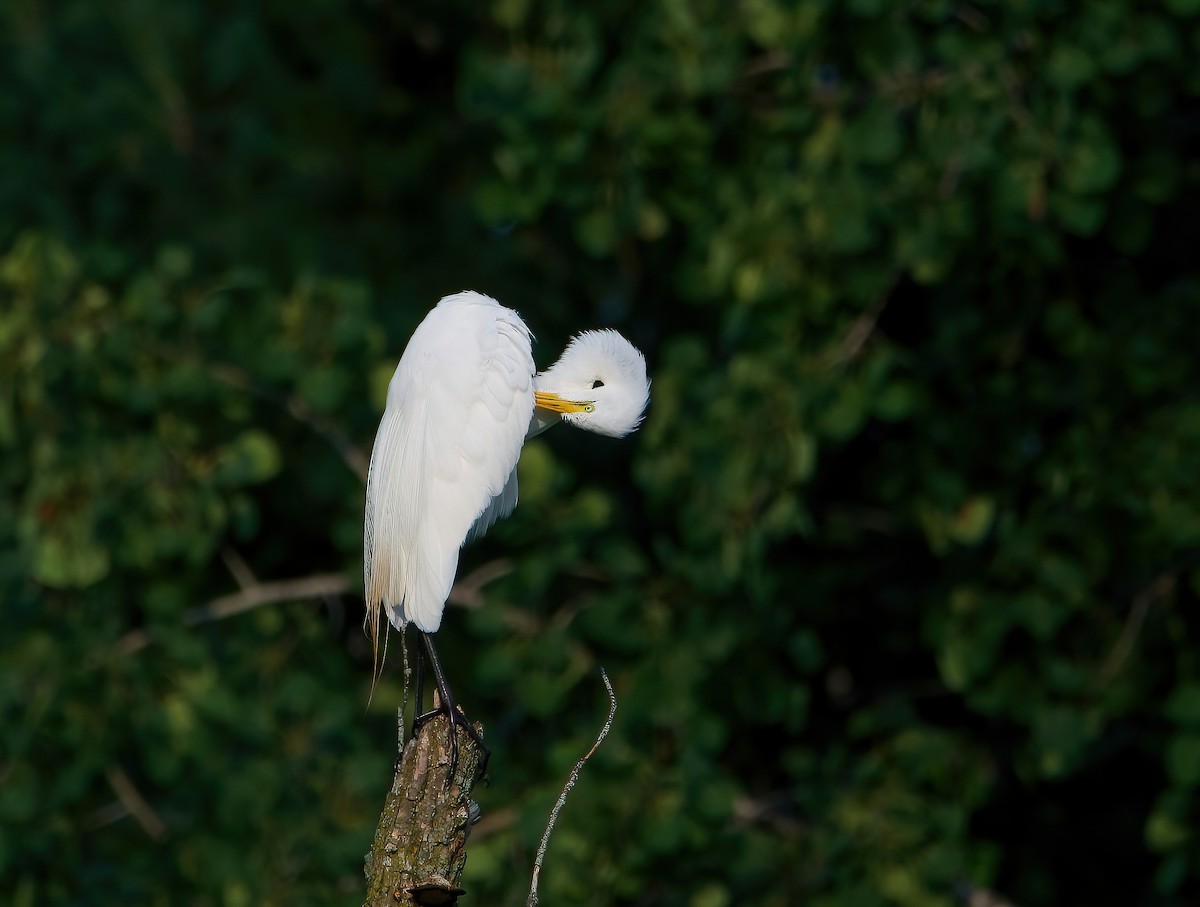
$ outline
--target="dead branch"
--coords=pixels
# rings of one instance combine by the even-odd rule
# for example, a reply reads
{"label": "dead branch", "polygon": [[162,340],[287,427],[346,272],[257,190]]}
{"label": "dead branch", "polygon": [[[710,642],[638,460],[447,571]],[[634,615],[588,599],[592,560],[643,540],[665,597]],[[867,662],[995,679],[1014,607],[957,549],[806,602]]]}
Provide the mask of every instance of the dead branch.
{"label": "dead branch", "polygon": [[366,857],[367,896],[363,907],[396,907],[400,905],[453,905],[464,892],[457,886],[466,859],[465,846],[470,829],[478,811],[469,798],[485,756],[483,750],[462,728],[455,726],[459,758],[453,777],[449,779],[450,754],[446,715],[439,715],[426,722],[404,748],[380,818],[371,851]]}
{"label": "dead branch", "polygon": [[302,578],[257,584],[214,600],[185,612],[182,618],[183,625],[192,626],[237,615],[261,606],[278,602],[300,600],[347,594],[351,588],[350,583],[342,574],[317,574]]}
{"label": "dead branch", "polygon": [[[343,595],[351,591],[351,583],[341,574],[317,574],[312,576],[280,581],[254,584],[186,611],[180,620],[184,626],[193,626],[230,617],[269,604]],[[138,629],[125,634],[113,647],[113,656],[120,657],[131,655],[147,647],[154,640],[147,631]]]}

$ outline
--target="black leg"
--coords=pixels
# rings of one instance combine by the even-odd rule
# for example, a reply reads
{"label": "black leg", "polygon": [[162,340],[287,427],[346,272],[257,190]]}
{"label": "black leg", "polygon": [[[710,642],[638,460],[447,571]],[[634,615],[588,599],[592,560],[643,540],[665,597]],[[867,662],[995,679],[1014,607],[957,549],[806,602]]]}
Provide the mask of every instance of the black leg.
{"label": "black leg", "polygon": [[418,645],[416,652],[416,695],[413,713],[414,718],[412,728],[412,736],[415,737],[422,717],[424,680],[424,650],[422,646]]}
{"label": "black leg", "polygon": [[[454,776],[457,765],[458,751],[456,725],[463,727],[467,733],[484,751],[484,758],[480,770],[481,774],[485,769],[490,752],[480,736],[461,709],[457,705],[450,690],[430,634],[422,631],[421,635],[424,641],[435,680],[440,701],[438,707],[414,719],[414,736],[418,727],[437,714],[443,713],[447,714],[450,733],[450,768],[447,781]],[[420,691],[418,697],[418,711],[420,707]]]}

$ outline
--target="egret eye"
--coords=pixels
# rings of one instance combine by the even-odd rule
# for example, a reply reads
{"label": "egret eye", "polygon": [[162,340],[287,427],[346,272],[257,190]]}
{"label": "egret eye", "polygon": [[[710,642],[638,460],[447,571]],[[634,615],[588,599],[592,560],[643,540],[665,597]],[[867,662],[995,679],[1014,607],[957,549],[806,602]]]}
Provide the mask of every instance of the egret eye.
{"label": "egret eye", "polygon": [[595,379],[592,385],[592,390],[604,386],[604,382],[599,379]]}
{"label": "egret eye", "polygon": [[593,404],[589,403],[584,405],[583,410],[586,413],[593,413],[595,408]]}

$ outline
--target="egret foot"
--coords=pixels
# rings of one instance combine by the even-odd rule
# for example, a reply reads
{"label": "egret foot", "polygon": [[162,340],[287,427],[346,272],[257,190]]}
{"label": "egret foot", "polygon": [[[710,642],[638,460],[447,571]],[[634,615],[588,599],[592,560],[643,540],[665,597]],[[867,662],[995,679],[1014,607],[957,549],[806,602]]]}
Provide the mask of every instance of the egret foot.
{"label": "egret foot", "polygon": [[[423,631],[421,633],[437,685],[439,703],[437,707],[414,718],[413,729],[414,736],[423,725],[437,715],[444,714],[448,717],[450,761],[447,783],[449,784],[456,771],[458,759],[457,726],[461,726],[467,734],[484,752],[478,774],[485,775],[490,752],[479,733],[474,727],[451,693],[430,634]],[[418,708],[421,701],[423,681],[423,662],[418,658]]]}

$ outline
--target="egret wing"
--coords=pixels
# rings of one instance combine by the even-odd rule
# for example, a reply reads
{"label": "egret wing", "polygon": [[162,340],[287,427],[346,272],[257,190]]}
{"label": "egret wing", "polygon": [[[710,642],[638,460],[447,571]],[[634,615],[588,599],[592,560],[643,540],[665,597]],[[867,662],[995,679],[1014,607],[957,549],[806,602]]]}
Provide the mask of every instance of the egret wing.
{"label": "egret wing", "polygon": [[397,627],[410,620],[428,633],[436,630],[457,569],[459,549],[468,537],[481,534],[497,518],[510,512],[516,500],[515,467],[533,410],[533,365],[529,331],[517,314],[479,293],[463,293],[442,299],[413,334],[389,386],[388,403],[376,438],[368,479],[364,553],[365,585],[368,603],[382,603]]}
{"label": "egret wing", "polygon": [[489,528],[497,521],[508,516],[515,508],[518,498],[518,486],[517,471],[514,467],[501,493],[493,498],[489,504],[477,518],[469,531],[466,541],[470,542],[484,535]]}

